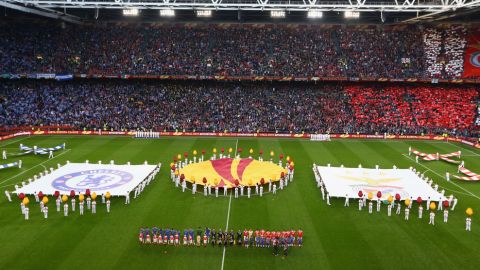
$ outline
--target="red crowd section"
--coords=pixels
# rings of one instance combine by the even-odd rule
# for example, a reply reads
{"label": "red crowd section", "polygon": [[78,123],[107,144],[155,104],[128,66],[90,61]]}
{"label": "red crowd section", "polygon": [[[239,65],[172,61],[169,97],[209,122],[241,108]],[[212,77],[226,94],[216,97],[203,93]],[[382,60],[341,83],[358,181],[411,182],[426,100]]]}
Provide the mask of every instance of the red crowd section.
{"label": "red crowd section", "polygon": [[400,133],[404,130],[417,131],[411,133],[422,133],[421,129],[434,130],[448,129],[452,131],[459,130],[465,130],[478,131],[479,127],[475,125],[477,102],[479,94],[477,90],[473,88],[452,88],[421,86],[415,87],[393,86],[381,87],[383,86],[368,86],[356,85],[346,87],[345,90],[350,97],[350,102],[354,118],[360,129],[367,130],[379,130],[387,128],[398,128]]}

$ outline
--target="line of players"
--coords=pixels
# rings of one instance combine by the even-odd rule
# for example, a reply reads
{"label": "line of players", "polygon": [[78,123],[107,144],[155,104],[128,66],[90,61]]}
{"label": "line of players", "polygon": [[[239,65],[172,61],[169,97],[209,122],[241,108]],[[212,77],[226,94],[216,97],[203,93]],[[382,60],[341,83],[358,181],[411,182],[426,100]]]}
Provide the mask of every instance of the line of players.
{"label": "line of players", "polygon": [[213,246],[242,246],[246,248],[253,247],[263,248],[276,247],[274,246],[291,247],[296,246],[301,247],[303,244],[303,230],[294,231],[296,230],[284,231],[246,230],[242,231],[238,230],[235,236],[234,230],[226,231],[211,229],[207,227],[204,232],[200,227],[195,231],[192,229],[187,229],[183,231],[172,229],[162,229],[154,227],[152,229],[148,228],[141,228],[139,234],[139,241],[143,244],[152,244],[177,246],[181,245],[186,246],[203,246],[205,247],[209,244]]}

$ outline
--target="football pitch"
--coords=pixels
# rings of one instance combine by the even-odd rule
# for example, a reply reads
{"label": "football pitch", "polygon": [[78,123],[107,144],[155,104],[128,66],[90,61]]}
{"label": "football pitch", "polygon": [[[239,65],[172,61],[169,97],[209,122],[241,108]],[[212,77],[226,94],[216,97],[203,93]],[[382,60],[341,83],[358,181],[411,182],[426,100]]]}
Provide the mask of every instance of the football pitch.
{"label": "football pitch", "polygon": [[[435,141],[353,140],[333,140],[329,142],[314,142],[297,139],[215,138],[169,137],[157,139],[135,139],[128,137],[102,136],[33,136],[15,138],[0,143],[0,147],[13,154],[17,152],[20,143],[30,146],[52,147],[66,142],[66,149],[56,152],[53,160],[43,156],[10,157],[5,163],[23,159],[23,167],[0,170],[0,269],[147,269],[397,269],[478,269],[480,262],[480,183],[452,180],[448,183],[444,178],[447,171],[456,175],[457,166],[441,161],[422,161],[417,165],[413,156],[408,156],[409,145],[423,152],[443,154],[461,150],[467,168],[480,173],[480,150],[459,144]],[[48,219],[44,219],[35,200],[30,198],[30,220],[25,221],[20,211],[19,200],[16,196],[10,204],[2,192],[7,189],[13,191],[13,185],[59,163],[64,164],[68,160],[72,162],[96,161],[139,164],[147,161],[151,164],[162,163],[161,171],[139,197],[126,206],[123,198],[113,198],[111,213],[107,214],[104,205],[99,202],[95,216],[88,211],[82,216],[75,212],[66,217],[56,212],[54,200],[50,199],[49,205],[51,210]],[[312,163],[336,166],[356,167],[361,163],[363,167],[373,168],[378,164],[382,168],[406,168],[413,166],[438,183],[447,196],[451,194],[459,198],[455,211],[451,211],[448,223],[443,223],[443,213],[437,212],[435,226],[428,225],[428,213],[422,219],[417,218],[417,203],[413,205],[410,220],[405,222],[403,214],[388,217],[384,205],[381,213],[368,214],[366,210],[359,212],[357,200],[351,201],[349,209],[343,206],[344,199],[332,199],[332,205],[327,207],[316,184],[312,170]],[[248,156],[247,149],[264,150],[264,158],[272,149],[277,156],[282,153],[291,157],[295,163],[294,180],[284,190],[258,197],[236,199],[231,196],[217,198],[191,194],[175,187],[170,178],[169,165],[176,155],[205,149],[209,158],[213,148],[244,148],[243,157]],[[138,233],[141,226],[179,229],[204,227],[239,230],[251,229],[279,230],[302,229],[304,233],[304,246],[290,248],[288,257],[272,256],[272,249],[231,247],[182,247],[141,245],[138,240]],[[474,209],[472,232],[465,232],[465,210],[468,206]]]}

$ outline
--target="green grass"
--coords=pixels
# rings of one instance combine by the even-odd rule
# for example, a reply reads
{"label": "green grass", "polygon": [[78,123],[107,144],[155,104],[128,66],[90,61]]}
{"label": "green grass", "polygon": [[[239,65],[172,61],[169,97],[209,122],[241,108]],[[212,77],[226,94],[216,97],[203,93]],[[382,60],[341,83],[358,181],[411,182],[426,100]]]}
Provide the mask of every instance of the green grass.
{"label": "green grass", "polygon": [[[237,138],[185,138],[135,139],[123,137],[40,136],[17,138],[0,143],[0,147],[16,153],[20,142],[27,145],[52,146],[65,142],[69,150],[57,152],[57,158],[48,161],[45,156],[24,156],[22,169],[14,168],[0,171],[0,269],[142,269],[221,269],[223,249],[216,247],[198,248],[151,246],[140,246],[136,237],[140,226],[172,227],[182,229],[190,227],[206,226],[225,229],[230,198],[206,198],[202,195],[192,195],[175,188],[169,178],[168,166],[174,155],[188,151],[236,146]],[[332,200],[333,205],[328,208],[322,200],[311,170],[312,163],[338,165],[373,167],[378,163],[383,169],[395,165],[403,169],[416,164],[404,155],[410,145],[422,151],[446,153],[462,149],[467,168],[480,173],[480,151],[457,144],[439,142],[364,140],[337,140],[330,142],[316,142],[286,139],[238,139],[238,147],[288,154],[294,159],[296,169],[294,182],[274,196],[270,194],[263,197],[232,199],[230,208],[229,229],[262,228],[273,230],[302,228],[304,232],[304,248],[292,248],[288,258],[274,257],[268,249],[226,248],[224,269],[477,269],[480,264],[480,214],[474,214],[471,234],[464,231],[465,209],[471,206],[476,212],[480,211],[480,183],[447,182],[434,171],[442,176],[447,172],[456,173],[456,166],[439,161],[422,162],[429,170],[426,174],[447,190],[446,195],[453,194],[459,197],[457,208],[450,215],[449,224],[443,224],[441,214],[437,215],[435,227],[429,225],[425,215],[423,220],[418,220],[415,205],[409,222],[404,221],[402,216],[387,217],[385,206],[380,214],[369,215],[366,211],[359,212],[354,201],[349,209],[343,208],[343,200]],[[114,160],[118,163],[143,163],[146,159],[151,163],[161,162],[163,166],[155,181],[130,206],[125,206],[123,200],[113,199],[111,213],[107,215],[104,205],[99,204],[96,215],[79,216],[78,211],[67,218],[56,212],[51,201],[49,219],[44,220],[35,202],[30,205],[30,219],[27,223],[20,213],[19,200],[15,198],[14,203],[7,203],[3,191],[43,170],[43,166],[52,167],[67,160],[83,163],[87,158],[91,162]],[[428,169],[417,165],[422,172]]]}

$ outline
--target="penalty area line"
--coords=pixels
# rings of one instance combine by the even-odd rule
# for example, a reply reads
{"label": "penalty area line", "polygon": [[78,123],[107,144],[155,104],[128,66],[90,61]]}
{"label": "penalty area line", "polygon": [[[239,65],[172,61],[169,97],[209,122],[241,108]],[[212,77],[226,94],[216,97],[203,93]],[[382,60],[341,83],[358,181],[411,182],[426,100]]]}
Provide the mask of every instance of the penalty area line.
{"label": "penalty area line", "polygon": [[[449,141],[448,144],[449,144],[456,147],[460,146],[461,149],[462,147],[462,149],[467,151],[473,154],[474,157],[475,156],[480,156],[480,154],[477,153],[469,149],[462,144],[457,145]],[[467,156],[472,156],[472,155],[464,155]]]}
{"label": "penalty area line", "polygon": [[58,155],[57,155],[50,159],[44,161],[32,167],[17,174],[1,182],[0,183],[1,184],[5,183],[29,171],[39,166],[44,166],[42,165],[56,158],[65,154],[71,150],[72,149],[68,149],[66,150]]}
{"label": "penalty area line", "polygon": [[[30,137],[31,136],[27,136],[25,137],[17,139],[19,140],[8,141],[7,139],[7,143],[1,145],[0,147],[4,148],[5,146],[13,144],[24,140]],[[16,149],[18,149],[17,147]]]}
{"label": "penalty area line", "polygon": [[[477,196],[468,190],[455,183],[451,181],[447,181],[450,183],[454,185],[468,193],[471,196],[476,198],[480,200],[480,197]],[[420,163],[415,163],[430,171],[438,176],[443,179],[443,176],[433,170],[432,170],[428,167]],[[415,160],[409,156],[405,154],[403,154],[401,155],[408,159],[414,162],[415,162]]]}
{"label": "penalty area line", "polygon": [[[230,195],[228,207],[227,218],[225,232],[228,232],[229,223],[229,219],[231,206],[232,197],[232,193],[230,193]],[[222,261],[221,266],[221,270],[225,269],[224,268],[225,255],[226,251],[226,247],[224,245],[223,250]]]}

